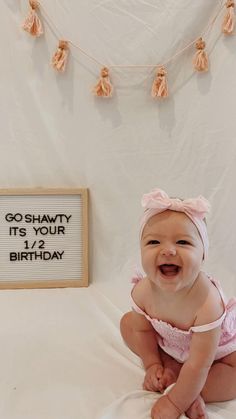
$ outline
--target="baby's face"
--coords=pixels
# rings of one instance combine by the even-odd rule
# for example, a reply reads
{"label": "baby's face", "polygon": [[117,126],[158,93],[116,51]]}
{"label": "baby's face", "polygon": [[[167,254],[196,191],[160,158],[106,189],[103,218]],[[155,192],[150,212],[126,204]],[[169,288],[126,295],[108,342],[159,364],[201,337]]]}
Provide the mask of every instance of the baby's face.
{"label": "baby's face", "polygon": [[191,220],[184,213],[167,210],[152,217],[145,226],[143,232],[141,242],[141,255],[143,268],[148,278],[159,287],[164,290],[173,291],[178,291],[184,288],[190,288],[198,276],[201,269],[203,257],[203,245],[198,230]]}

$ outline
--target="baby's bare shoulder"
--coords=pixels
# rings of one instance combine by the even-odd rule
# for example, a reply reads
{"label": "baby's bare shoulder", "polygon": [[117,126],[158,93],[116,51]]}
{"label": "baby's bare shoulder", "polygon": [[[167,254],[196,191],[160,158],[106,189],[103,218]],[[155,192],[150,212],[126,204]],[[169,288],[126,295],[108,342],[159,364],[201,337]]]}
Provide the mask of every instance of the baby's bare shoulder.
{"label": "baby's bare shoulder", "polygon": [[212,281],[208,278],[206,274],[202,273],[201,277],[199,279],[198,290],[197,290],[199,305],[196,318],[195,325],[207,324],[213,322],[221,317],[224,312],[224,305],[219,291]]}
{"label": "baby's bare shoulder", "polygon": [[149,281],[147,278],[143,278],[136,284],[132,291],[132,297],[135,302],[139,307],[143,309],[146,305],[146,302],[149,297],[151,292],[150,287]]}

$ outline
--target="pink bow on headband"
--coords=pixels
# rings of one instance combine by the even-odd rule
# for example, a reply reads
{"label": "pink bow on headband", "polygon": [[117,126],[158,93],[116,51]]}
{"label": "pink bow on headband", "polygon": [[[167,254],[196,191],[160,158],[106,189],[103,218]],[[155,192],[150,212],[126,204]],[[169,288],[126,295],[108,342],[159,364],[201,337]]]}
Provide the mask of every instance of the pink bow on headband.
{"label": "pink bow on headband", "polygon": [[144,194],[141,203],[145,210],[154,209],[156,214],[164,211],[169,209],[175,211],[188,213],[191,216],[196,218],[203,219],[210,209],[210,203],[202,196],[195,198],[187,199],[182,201],[182,200],[175,198],[171,198],[162,190],[158,188],[147,194]]}

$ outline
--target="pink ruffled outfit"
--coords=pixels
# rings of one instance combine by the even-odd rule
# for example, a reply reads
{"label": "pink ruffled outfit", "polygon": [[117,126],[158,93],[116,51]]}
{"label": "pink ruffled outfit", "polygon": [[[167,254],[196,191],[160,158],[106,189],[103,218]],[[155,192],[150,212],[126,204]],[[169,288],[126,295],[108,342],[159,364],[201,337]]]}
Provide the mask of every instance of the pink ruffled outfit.
{"label": "pink ruffled outfit", "polygon": [[[199,326],[193,326],[187,331],[179,329],[161,320],[152,318],[139,307],[135,303],[131,294],[132,309],[138,313],[144,315],[149,320],[153,327],[157,331],[158,337],[158,345],[168,354],[182,364],[188,359],[190,344],[192,333],[197,332],[202,332],[211,330],[221,325],[221,335],[218,347],[216,352],[215,359],[216,360],[228,355],[236,350],[236,298],[231,298],[227,303],[226,301],[219,283],[211,277],[209,275],[209,278],[216,287],[220,294],[225,307],[225,311],[221,317],[215,321],[211,323]],[[136,283],[143,278],[140,277],[134,279]]]}

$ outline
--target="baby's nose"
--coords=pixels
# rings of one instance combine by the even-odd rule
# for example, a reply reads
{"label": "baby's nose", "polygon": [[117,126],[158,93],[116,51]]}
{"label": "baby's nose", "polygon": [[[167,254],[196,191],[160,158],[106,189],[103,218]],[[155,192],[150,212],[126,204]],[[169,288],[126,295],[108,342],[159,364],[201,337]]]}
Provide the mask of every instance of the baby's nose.
{"label": "baby's nose", "polygon": [[167,248],[163,248],[161,251],[161,254],[164,256],[175,256],[176,254],[176,249],[173,247],[165,247]]}

